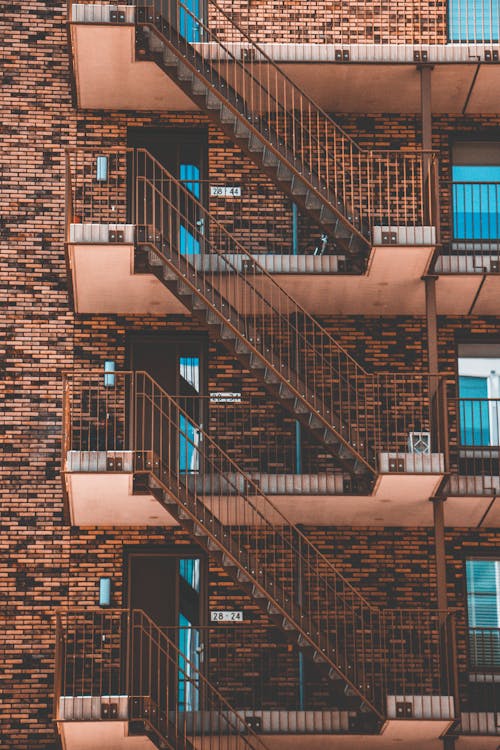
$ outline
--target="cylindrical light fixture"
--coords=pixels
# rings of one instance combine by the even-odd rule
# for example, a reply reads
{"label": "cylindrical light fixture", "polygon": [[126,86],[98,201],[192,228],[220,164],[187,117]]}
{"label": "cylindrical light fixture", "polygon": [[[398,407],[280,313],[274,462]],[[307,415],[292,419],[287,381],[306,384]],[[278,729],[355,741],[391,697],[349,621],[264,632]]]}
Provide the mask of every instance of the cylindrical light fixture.
{"label": "cylindrical light fixture", "polygon": [[99,607],[109,607],[111,603],[111,579],[107,577],[102,577],[99,581]]}
{"label": "cylindrical light fixture", "polygon": [[112,360],[107,360],[104,364],[104,387],[115,387],[115,362]]}
{"label": "cylindrical light fixture", "polygon": [[99,182],[106,182],[108,179],[108,156],[97,156],[96,161],[96,180]]}

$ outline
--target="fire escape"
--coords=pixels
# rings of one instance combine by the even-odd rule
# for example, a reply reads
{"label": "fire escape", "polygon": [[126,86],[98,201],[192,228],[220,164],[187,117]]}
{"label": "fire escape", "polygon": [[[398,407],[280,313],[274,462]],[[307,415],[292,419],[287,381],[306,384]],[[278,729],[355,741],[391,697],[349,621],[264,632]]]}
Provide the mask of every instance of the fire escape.
{"label": "fire escape", "polygon": [[[157,500],[305,655],[323,670],[336,686],[339,705],[347,705],[357,716],[355,731],[378,732],[388,718],[405,718],[405,695],[434,695],[440,706],[425,717],[453,720],[457,706],[453,617],[447,612],[385,610],[372,606],[300,529],[285,517],[253,478],[234,461],[180,403],[144,373],[116,374],[114,397],[133,405],[133,427],[117,420],[111,438],[133,452],[133,471]],[[244,245],[232,236],[193,193],[143,149],[125,156],[127,172],[133,175],[131,203],[137,255],[203,327],[254,375],[351,479],[359,492],[370,492],[378,473],[380,434],[391,421],[396,380],[368,373],[268,274]],[[408,157],[364,151],[299,89],[213,0],[209,0],[207,24],[176,3],[154,3],[137,9],[137,55],[155,62],[329,237],[338,252],[351,256],[361,269],[366,262],[374,218],[390,215],[391,191],[404,191],[408,204],[423,204],[432,215],[434,164],[430,153]],[[200,727],[178,723],[166,706],[140,701],[145,687],[140,683],[124,688],[140,696],[133,705],[160,747],[193,747],[187,737],[199,734]],[[99,393],[100,405],[108,414],[110,393],[96,375],[95,381],[65,383],[65,412],[68,416],[64,456],[77,445],[70,415],[83,410],[89,393]],[[434,373],[426,378],[425,392],[433,419],[436,448],[443,400],[439,378]],[[175,646],[141,619],[142,636],[176,668]],[[219,722],[232,720],[231,735],[248,728],[232,706],[217,704]],[[199,241],[202,253],[188,255],[177,242],[180,225]],[[382,196],[370,188],[382,176],[389,189]],[[405,424],[404,384],[396,398],[402,401],[400,423]],[[61,655],[61,674],[67,676],[67,664]],[[62,681],[58,697],[65,699]]]}

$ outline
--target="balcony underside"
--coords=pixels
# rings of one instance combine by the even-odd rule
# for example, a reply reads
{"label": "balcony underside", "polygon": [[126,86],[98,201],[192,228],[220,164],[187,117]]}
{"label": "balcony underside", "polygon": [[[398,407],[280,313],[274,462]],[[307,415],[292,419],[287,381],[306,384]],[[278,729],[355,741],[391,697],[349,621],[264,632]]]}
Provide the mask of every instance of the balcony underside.
{"label": "balcony underside", "polygon": [[[425,289],[421,279],[428,267],[434,248],[430,246],[391,246],[376,246],[372,250],[367,273],[361,276],[336,273],[339,259],[335,256],[292,256],[260,255],[255,257],[288,293],[311,314],[425,315]],[[134,246],[130,244],[93,243],[69,244],[68,253],[71,270],[75,311],[79,313],[110,314],[188,314],[186,309],[155,276],[148,274],[134,274]],[[220,273],[220,287],[237,307],[243,300],[243,290],[240,294],[232,278],[228,287],[228,273]],[[439,296],[442,315],[462,303],[465,312],[466,306],[451,284],[449,300],[444,293]],[[211,270],[213,262],[220,262],[220,257],[194,256],[193,262]],[[463,287],[471,287],[469,296],[473,298],[480,278],[457,278]],[[230,256],[233,263],[241,262],[244,257]]]}
{"label": "balcony underside", "polygon": [[[312,314],[325,315],[349,314],[370,315],[425,315],[425,288],[421,277],[427,272],[434,248],[430,245],[384,246],[372,247],[368,270],[363,276],[338,273],[338,256],[255,255],[256,259],[287,292]],[[188,314],[187,310],[153,274],[134,273],[134,244],[100,243],[69,243],[68,250],[72,279],[75,312],[91,314]],[[498,315],[500,292],[500,273],[488,273],[488,265],[482,262],[479,270],[470,256],[454,256],[452,265],[447,257],[435,265],[439,278],[436,288],[438,313],[444,315]],[[236,306],[243,301],[243,292],[239,294],[233,278],[228,285],[228,274],[220,272],[220,288]],[[193,262],[200,268],[215,272],[221,265],[220,256],[193,256]],[[243,256],[227,256],[237,268],[243,263]]]}
{"label": "balcony underside", "polygon": [[[348,112],[420,113],[420,76],[414,58],[415,52],[426,48],[429,62],[434,64],[432,76],[432,106],[435,113],[457,114],[500,113],[500,81],[497,64],[482,62],[495,45],[454,44],[427,46],[403,45],[342,45],[341,52],[349,55],[350,62],[334,62],[340,48],[327,44],[262,44],[263,50],[281,66],[285,73],[322,107],[327,111],[348,113]],[[198,109],[161,70],[154,62],[135,60],[135,28],[133,24],[87,23],[71,23],[71,36],[78,104],[81,108],[115,110],[192,111]],[[242,53],[241,45],[232,44],[231,51],[239,57]],[[210,55],[210,45],[203,45],[205,54]],[[262,75],[267,75],[263,64]]]}
{"label": "balcony underside", "polygon": [[[388,721],[382,735],[352,735],[319,734],[313,735],[295,734],[278,734],[272,735],[264,733],[259,735],[269,750],[287,750],[291,748],[299,750],[321,750],[326,749],[337,750],[352,749],[355,740],[355,747],[365,750],[390,750],[402,747],[403,741],[405,750],[442,750],[443,746],[440,736],[447,728],[450,722],[412,721]],[[93,722],[61,722],[59,726],[65,750],[95,750],[98,746],[109,750],[152,750],[156,746],[145,736],[127,736],[127,722],[95,721]],[[496,745],[487,738],[460,738],[460,747],[466,750],[472,749],[496,750]],[[190,739],[194,747],[202,750],[207,744],[195,737]],[[227,737],[227,750],[234,748],[234,739]],[[217,747],[221,750],[225,745],[223,736],[217,742]],[[475,739],[485,740],[486,744],[474,744]],[[250,748],[253,740],[248,738]]]}
{"label": "balcony underside", "polygon": [[[416,527],[433,525],[433,510],[429,499],[437,489],[443,476],[439,470],[443,459],[435,454],[424,458],[430,460],[431,473],[380,473],[371,496],[346,494],[346,479],[341,475],[299,475],[250,472],[249,476],[272,500],[274,506],[292,522],[298,524],[325,526],[395,526]],[[82,526],[169,526],[178,525],[151,494],[133,494],[132,452],[120,453],[122,470],[105,470],[110,458],[114,459],[118,453],[108,454],[104,451],[82,452],[71,451],[68,455],[65,478],[72,524]],[[220,487],[215,478],[193,475],[188,478],[188,485],[202,496],[205,489],[210,487],[217,499],[212,510],[224,523],[234,524],[246,501],[239,495],[238,486],[245,483],[243,476],[227,475],[228,488]],[[462,525],[454,514],[448,521],[448,525]],[[212,508],[211,496],[207,494],[203,497],[207,507]],[[282,523],[279,515],[267,521]]]}

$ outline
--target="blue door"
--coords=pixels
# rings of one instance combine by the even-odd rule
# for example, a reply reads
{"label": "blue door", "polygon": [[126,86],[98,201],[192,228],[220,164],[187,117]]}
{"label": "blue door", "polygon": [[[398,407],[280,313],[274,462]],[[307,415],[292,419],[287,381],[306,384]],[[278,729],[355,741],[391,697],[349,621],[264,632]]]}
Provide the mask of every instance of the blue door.
{"label": "blue door", "polygon": [[183,0],[179,4],[179,33],[189,42],[195,43],[202,41],[202,28],[199,22],[203,20],[202,15],[202,6],[200,0]]}
{"label": "blue door", "polygon": [[461,445],[466,446],[490,446],[490,425],[487,378],[466,376],[459,376],[460,431]]}
{"label": "blue door", "polygon": [[180,253],[184,255],[198,255],[201,251],[201,240],[204,228],[203,219],[200,215],[200,210],[197,203],[200,199],[201,193],[201,173],[199,165],[182,163],[179,166],[179,178],[187,190],[195,200],[190,201],[188,196],[181,206],[181,211],[187,219],[184,223],[181,219],[179,226],[179,245]]}

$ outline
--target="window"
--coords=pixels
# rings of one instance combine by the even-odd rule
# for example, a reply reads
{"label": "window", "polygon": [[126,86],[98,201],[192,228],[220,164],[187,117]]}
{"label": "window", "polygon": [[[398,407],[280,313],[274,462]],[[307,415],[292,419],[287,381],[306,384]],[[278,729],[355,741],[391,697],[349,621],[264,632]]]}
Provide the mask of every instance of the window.
{"label": "window", "polygon": [[453,236],[455,240],[483,240],[487,241],[500,239],[500,143],[492,142],[466,142],[454,144],[453,152],[452,180]]}
{"label": "window", "polygon": [[470,663],[475,668],[500,667],[500,560],[475,559],[466,561],[467,605],[469,631]]}
{"label": "window", "polygon": [[499,0],[450,0],[448,8],[448,34],[450,42],[487,42],[499,40]]}
{"label": "window", "polygon": [[182,472],[191,473],[199,471],[199,452],[198,448],[200,433],[198,426],[203,410],[198,403],[197,397],[200,393],[200,357],[194,356],[181,356],[179,360],[180,394],[185,397],[183,404],[186,412],[192,417],[193,422],[182,414],[180,416],[179,451],[179,467]]}
{"label": "window", "polygon": [[460,441],[462,446],[487,447],[500,446],[500,345],[467,344],[459,346],[458,372],[459,376],[459,405]]}

